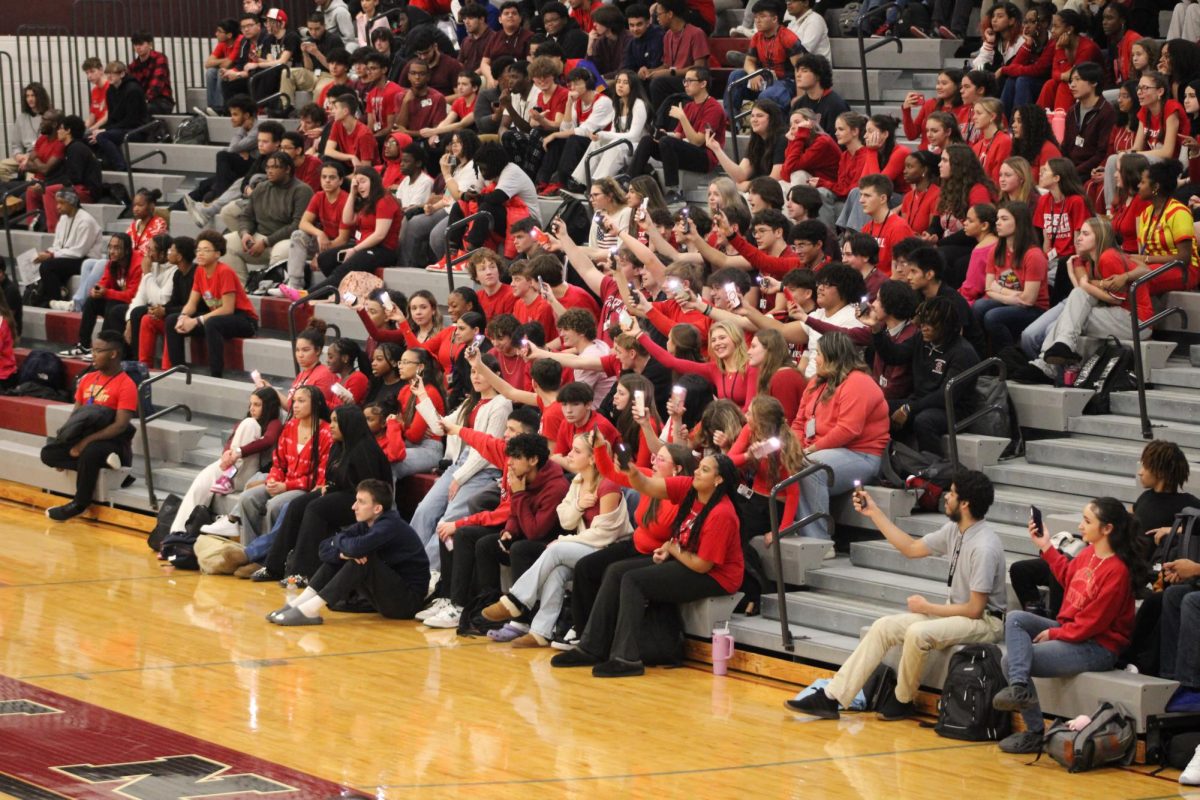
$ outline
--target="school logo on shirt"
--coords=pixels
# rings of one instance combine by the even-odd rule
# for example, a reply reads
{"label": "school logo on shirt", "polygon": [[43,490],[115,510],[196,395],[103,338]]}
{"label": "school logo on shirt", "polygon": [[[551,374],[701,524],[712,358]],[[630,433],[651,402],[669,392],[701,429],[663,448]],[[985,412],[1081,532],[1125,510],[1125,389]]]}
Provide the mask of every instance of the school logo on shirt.
{"label": "school logo on shirt", "polygon": [[1006,270],[997,277],[997,282],[1004,288],[1018,290],[1021,288],[1021,283],[1016,273],[1010,270]]}
{"label": "school logo on shirt", "polygon": [[933,366],[933,374],[940,375],[944,374],[946,364],[946,360],[943,358],[934,359]]}

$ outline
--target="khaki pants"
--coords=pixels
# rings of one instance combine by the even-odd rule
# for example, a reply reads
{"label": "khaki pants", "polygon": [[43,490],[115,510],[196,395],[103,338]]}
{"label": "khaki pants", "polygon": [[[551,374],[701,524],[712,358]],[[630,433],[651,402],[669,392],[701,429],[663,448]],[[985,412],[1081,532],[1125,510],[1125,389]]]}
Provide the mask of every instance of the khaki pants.
{"label": "khaki pants", "polygon": [[[238,276],[245,285],[249,274],[247,264],[266,266],[287,261],[290,242],[290,238],[280,241],[273,245],[267,247],[259,256],[252,256],[244,250],[240,236],[235,232],[230,232],[225,235],[227,250],[226,254],[222,259]],[[255,241],[266,241],[266,237],[260,234],[253,234]],[[256,286],[247,287],[252,290],[258,287]]]}
{"label": "khaki pants", "polygon": [[1004,636],[1004,621],[1000,618],[987,615],[977,620],[963,616],[943,617],[912,613],[884,616],[875,622],[826,688],[826,692],[844,707],[848,707],[892,646],[902,645],[895,695],[900,702],[911,702],[918,690],[925,656],[931,650],[947,648],[957,644],[999,642]]}
{"label": "khaki pants", "polygon": [[10,158],[0,159],[0,181],[14,181],[19,177],[17,160]]}
{"label": "khaki pants", "polygon": [[293,101],[297,90],[311,92],[315,96],[325,84],[332,82],[332,76],[324,72],[318,76],[313,71],[302,68],[292,68],[289,75],[286,71],[281,75],[280,86],[280,91]]}

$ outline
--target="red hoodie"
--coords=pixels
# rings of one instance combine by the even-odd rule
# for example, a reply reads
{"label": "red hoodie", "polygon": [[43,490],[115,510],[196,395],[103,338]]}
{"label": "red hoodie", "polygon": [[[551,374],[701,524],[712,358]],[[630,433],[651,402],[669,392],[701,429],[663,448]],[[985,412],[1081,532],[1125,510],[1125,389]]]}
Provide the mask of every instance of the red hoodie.
{"label": "red hoodie", "polygon": [[399,147],[398,156],[394,159],[389,159],[382,155],[383,151],[381,147],[380,156],[382,163],[376,165],[376,169],[381,173],[382,181],[385,188],[390,190],[395,188],[400,183],[404,176],[400,166],[400,155],[413,141],[410,135],[400,132],[393,132],[390,137],[398,143]]}
{"label": "red hoodie", "polygon": [[1114,556],[1100,559],[1090,545],[1073,559],[1068,559],[1054,547],[1049,548],[1041,553],[1060,585],[1067,587],[1057,618],[1061,627],[1048,629],[1048,639],[1077,643],[1093,641],[1117,655],[1130,644],[1135,612],[1130,574],[1124,562]]}
{"label": "red hoodie", "polygon": [[838,165],[841,153],[835,140],[828,133],[814,137],[810,129],[797,135],[787,146],[781,176],[783,180],[788,181],[793,171],[804,170],[814,177],[818,178],[818,187],[832,189],[838,178]]}
{"label": "red hoodie", "polygon": [[142,278],[142,271],[140,267],[140,259],[132,262],[127,271],[124,280],[118,281],[114,273],[113,262],[109,261],[101,278],[97,284],[103,291],[102,297],[107,300],[128,303],[133,299],[137,292]]}

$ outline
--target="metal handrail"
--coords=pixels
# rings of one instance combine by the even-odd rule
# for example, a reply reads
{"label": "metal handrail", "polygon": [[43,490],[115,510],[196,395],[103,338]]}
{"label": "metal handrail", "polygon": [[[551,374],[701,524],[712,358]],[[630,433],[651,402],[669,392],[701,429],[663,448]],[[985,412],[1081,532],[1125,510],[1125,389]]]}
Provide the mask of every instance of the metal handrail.
{"label": "metal handrail", "polygon": [[494,227],[495,221],[490,213],[486,211],[476,211],[476,212],[453,223],[448,226],[445,233],[445,259],[449,294],[454,292],[454,274],[453,265],[466,259],[462,255],[456,260],[452,259],[450,253],[451,234],[466,227],[475,219],[486,217]]}
{"label": "metal handrail", "polygon": [[960,386],[966,385],[965,381],[976,377],[983,372],[993,367],[997,368],[999,379],[1004,382],[1007,377],[1007,367],[999,357],[991,357],[947,379],[944,391],[944,398],[949,449],[948,457],[953,469],[957,469],[960,465],[958,459],[957,435],[983,416],[996,411],[1007,414],[1008,408],[997,405],[988,406],[977,410],[962,420],[958,421],[954,402]]}
{"label": "metal handrail", "polygon": [[[13,61],[11,53],[4,51],[0,51],[0,87],[9,87],[13,82]],[[7,98],[0,95],[0,130],[3,136],[4,147],[3,152],[6,157],[11,152],[7,124]],[[19,106],[14,110],[14,114],[20,113]],[[3,67],[7,61],[7,70]],[[24,102],[23,92],[21,101]]]}
{"label": "metal handrail", "polygon": [[733,153],[733,161],[740,164],[740,147],[738,139],[737,129],[739,121],[746,117],[751,113],[752,109],[736,113],[732,119],[729,132],[732,137]]}
{"label": "metal handrail", "polygon": [[303,297],[294,301],[289,305],[287,314],[290,340],[293,357],[293,364],[295,371],[299,375],[299,365],[295,355],[295,347],[297,339],[296,314],[297,309],[315,299],[319,299],[328,295],[334,295],[336,304],[341,302],[341,297],[337,287],[329,284],[310,291]]}
{"label": "metal handrail", "polygon": [[778,498],[787,488],[820,471],[827,471],[830,486],[834,480],[834,470],[829,465],[817,462],[813,462],[799,472],[785,479],[773,487],[768,497],[768,504],[775,557],[776,581],[782,641],[785,649],[790,652],[794,650],[794,639],[789,628],[786,591],[784,581],[782,554],[782,539],[798,532],[808,525],[820,519],[825,519],[832,523],[832,517],[826,512],[814,512],[795,522],[782,531],[779,527],[779,517]]}
{"label": "metal handrail", "polygon": [[870,18],[882,13],[886,13],[890,9],[898,6],[894,1],[872,9],[860,19],[857,28],[857,38],[861,76],[867,117],[872,115],[871,97],[870,93],[866,58],[867,54],[894,42],[897,46],[897,52],[903,53],[903,43],[901,39],[891,34],[885,36],[868,46],[864,45],[864,23]]}
{"label": "metal handrail", "polygon": [[[290,65],[284,64],[277,64],[260,71],[256,71],[248,80],[249,92],[251,97],[257,106],[265,106],[270,102],[286,95],[281,91],[276,92],[263,98],[258,98],[255,92],[256,82],[261,83],[262,79],[277,72],[281,72],[286,73],[291,79],[291,70]],[[287,98],[289,107],[292,104],[291,98]]]}
{"label": "metal handrail", "polygon": [[149,401],[152,385],[173,374],[184,373],[187,386],[192,384],[192,373],[189,366],[182,363],[149,378],[138,385],[138,413],[148,497],[152,510],[159,511],[159,505],[155,490],[149,443],[148,424],[178,410],[183,410],[188,421],[192,420],[192,410],[185,404],[177,403],[148,415],[145,414],[145,401]]}
{"label": "metal handrail", "polygon": [[590,187],[592,182],[592,175],[591,164],[592,160],[604,152],[621,146],[625,146],[629,148],[631,159],[634,151],[633,142],[626,139],[620,139],[603,146],[589,153],[585,158],[585,174],[587,187]]}
{"label": "metal handrail", "polygon": [[132,137],[143,132],[160,126],[160,121],[156,120],[151,121],[137,128],[127,132],[122,139],[122,148],[125,161],[129,195],[132,199],[135,191],[132,168],[134,164],[139,163],[155,156],[159,157],[164,165],[167,160],[166,153],[161,149],[156,149],[142,155],[135,159],[131,158],[130,151],[130,141]]}
{"label": "metal handrail", "polygon": [[1180,307],[1174,306],[1166,308],[1143,321],[1138,320],[1138,291],[1159,275],[1175,269],[1180,269],[1182,274],[1182,288],[1187,290],[1189,265],[1183,261],[1178,259],[1167,263],[1134,280],[1130,285],[1129,292],[1133,358],[1137,387],[1141,428],[1143,439],[1153,439],[1151,422],[1148,413],[1143,358],[1140,333],[1173,314],[1179,314],[1186,328],[1188,318],[1186,311]]}
{"label": "metal handrail", "polygon": [[[15,266],[17,255],[14,249],[12,238],[12,231],[13,217],[5,212],[4,219],[4,227],[8,256]],[[7,208],[7,198],[23,193],[28,187],[41,183],[37,181],[23,181],[12,186],[6,190],[0,198],[0,205]],[[28,209],[21,219],[28,218],[29,213]]]}

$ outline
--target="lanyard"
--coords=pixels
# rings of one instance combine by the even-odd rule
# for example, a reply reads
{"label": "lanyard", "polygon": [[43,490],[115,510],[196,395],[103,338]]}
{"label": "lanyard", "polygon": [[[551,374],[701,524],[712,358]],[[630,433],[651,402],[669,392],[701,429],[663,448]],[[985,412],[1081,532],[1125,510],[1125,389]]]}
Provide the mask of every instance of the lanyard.
{"label": "lanyard", "polygon": [[961,532],[957,539],[951,560],[950,567],[946,584],[948,588],[952,586],[953,579],[956,572],[958,562],[961,552],[962,545],[965,538],[965,533]]}
{"label": "lanyard", "polygon": [[89,395],[86,401],[86,404],[91,405],[95,404],[96,398],[100,395],[104,393],[108,385],[121,373],[118,373],[110,377],[101,385],[97,388],[96,383],[98,382],[94,380],[89,389]]}
{"label": "lanyard", "polygon": [[[1057,239],[1061,229],[1061,220],[1055,209],[1053,197],[1051,196],[1049,204],[1052,226],[1049,239],[1052,248]],[[1062,206],[1062,213],[1065,213],[1067,203],[1067,199],[1064,195]]]}
{"label": "lanyard", "polygon": [[1144,235],[1138,246],[1138,251],[1140,255],[1145,255],[1152,237],[1158,230],[1162,229],[1164,223],[1163,218],[1168,205],[1164,203],[1163,209],[1156,215],[1152,217]]}
{"label": "lanyard", "polygon": [[[868,230],[864,231],[873,237],[877,238],[882,235],[890,218],[893,209],[889,208],[884,220],[880,223],[875,223],[873,219],[868,225]],[[876,225],[878,225],[878,235],[876,231]]]}

